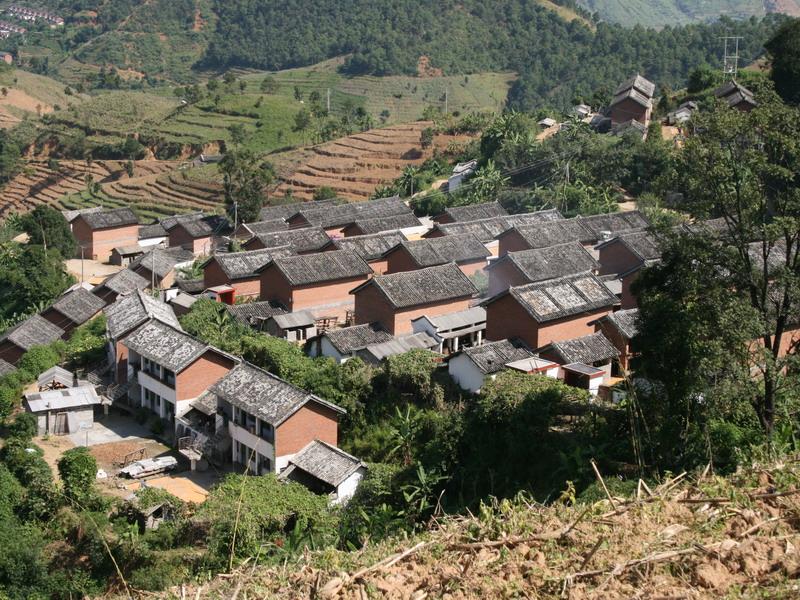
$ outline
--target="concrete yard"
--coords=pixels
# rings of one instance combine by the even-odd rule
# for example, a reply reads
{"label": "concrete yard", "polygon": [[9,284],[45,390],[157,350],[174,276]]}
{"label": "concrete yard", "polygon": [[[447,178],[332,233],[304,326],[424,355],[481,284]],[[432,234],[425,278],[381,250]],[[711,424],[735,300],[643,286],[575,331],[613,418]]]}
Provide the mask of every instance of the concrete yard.
{"label": "concrete yard", "polygon": [[71,274],[75,276],[78,281],[81,281],[81,264],[83,261],[83,281],[93,284],[97,284],[107,277],[123,269],[123,267],[114,265],[106,264],[94,260],[86,259],[83,260],[79,259],[69,259],[65,261],[65,269]]}

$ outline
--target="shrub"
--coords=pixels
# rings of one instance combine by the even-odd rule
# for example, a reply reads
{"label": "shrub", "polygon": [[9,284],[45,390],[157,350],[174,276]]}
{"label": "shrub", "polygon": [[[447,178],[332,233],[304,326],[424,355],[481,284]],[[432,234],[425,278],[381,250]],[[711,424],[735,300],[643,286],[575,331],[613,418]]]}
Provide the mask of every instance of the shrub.
{"label": "shrub", "polygon": [[9,437],[18,439],[23,442],[28,443],[38,434],[38,425],[36,416],[31,413],[19,413],[8,427]]}
{"label": "shrub", "polygon": [[84,505],[94,496],[95,490],[94,486],[97,472],[97,463],[87,447],[77,447],[66,451],[58,461],[58,469],[63,485],[65,495],[69,501],[79,506]]}
{"label": "shrub", "polygon": [[35,377],[61,362],[65,347],[63,343],[56,343],[45,346],[35,346],[26,352],[19,362],[19,367],[30,373]]}

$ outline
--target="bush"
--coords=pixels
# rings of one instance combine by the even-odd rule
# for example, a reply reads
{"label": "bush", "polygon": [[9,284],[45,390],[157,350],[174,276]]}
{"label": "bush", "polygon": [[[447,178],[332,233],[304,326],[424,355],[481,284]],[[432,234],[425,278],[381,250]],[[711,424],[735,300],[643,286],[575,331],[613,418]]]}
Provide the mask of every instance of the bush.
{"label": "bush", "polygon": [[95,494],[95,483],[97,471],[97,463],[87,447],[77,447],[66,451],[58,461],[58,471],[63,484],[65,495],[69,501],[79,506],[85,505]]}
{"label": "bush", "polygon": [[63,357],[65,349],[65,345],[61,342],[43,346],[35,346],[26,352],[19,362],[19,367],[36,377],[45,371],[60,363]]}
{"label": "bush", "polygon": [[9,437],[18,439],[23,442],[28,443],[38,434],[38,426],[37,417],[31,413],[19,413],[8,427]]}

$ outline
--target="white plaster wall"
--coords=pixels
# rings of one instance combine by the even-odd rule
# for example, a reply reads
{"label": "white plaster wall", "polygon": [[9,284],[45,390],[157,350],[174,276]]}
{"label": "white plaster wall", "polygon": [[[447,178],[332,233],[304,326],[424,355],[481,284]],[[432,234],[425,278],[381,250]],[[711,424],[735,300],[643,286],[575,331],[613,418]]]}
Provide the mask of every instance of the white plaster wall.
{"label": "white plaster wall", "polygon": [[479,392],[484,382],[484,375],[465,354],[460,354],[450,359],[448,365],[448,371],[450,375],[462,389],[475,393]]}
{"label": "white plaster wall", "polygon": [[361,467],[337,487],[337,497],[331,504],[344,504],[354,495],[358,486],[366,473],[366,469]]}

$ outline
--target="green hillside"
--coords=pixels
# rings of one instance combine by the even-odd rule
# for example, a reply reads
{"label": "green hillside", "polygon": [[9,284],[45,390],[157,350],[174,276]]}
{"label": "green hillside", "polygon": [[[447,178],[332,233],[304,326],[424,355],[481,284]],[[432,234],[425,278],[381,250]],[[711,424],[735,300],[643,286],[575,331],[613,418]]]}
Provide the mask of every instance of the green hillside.
{"label": "green hillside", "polygon": [[[711,22],[722,16],[738,19],[744,19],[753,16],[761,17],[773,10],[767,8],[779,4],[775,2],[764,2],[760,0],[578,0],[579,5],[589,11],[598,15],[600,19],[628,26],[639,24],[656,27],[683,24],[695,22]],[[800,14],[800,3],[792,0],[780,3],[788,13]]]}

